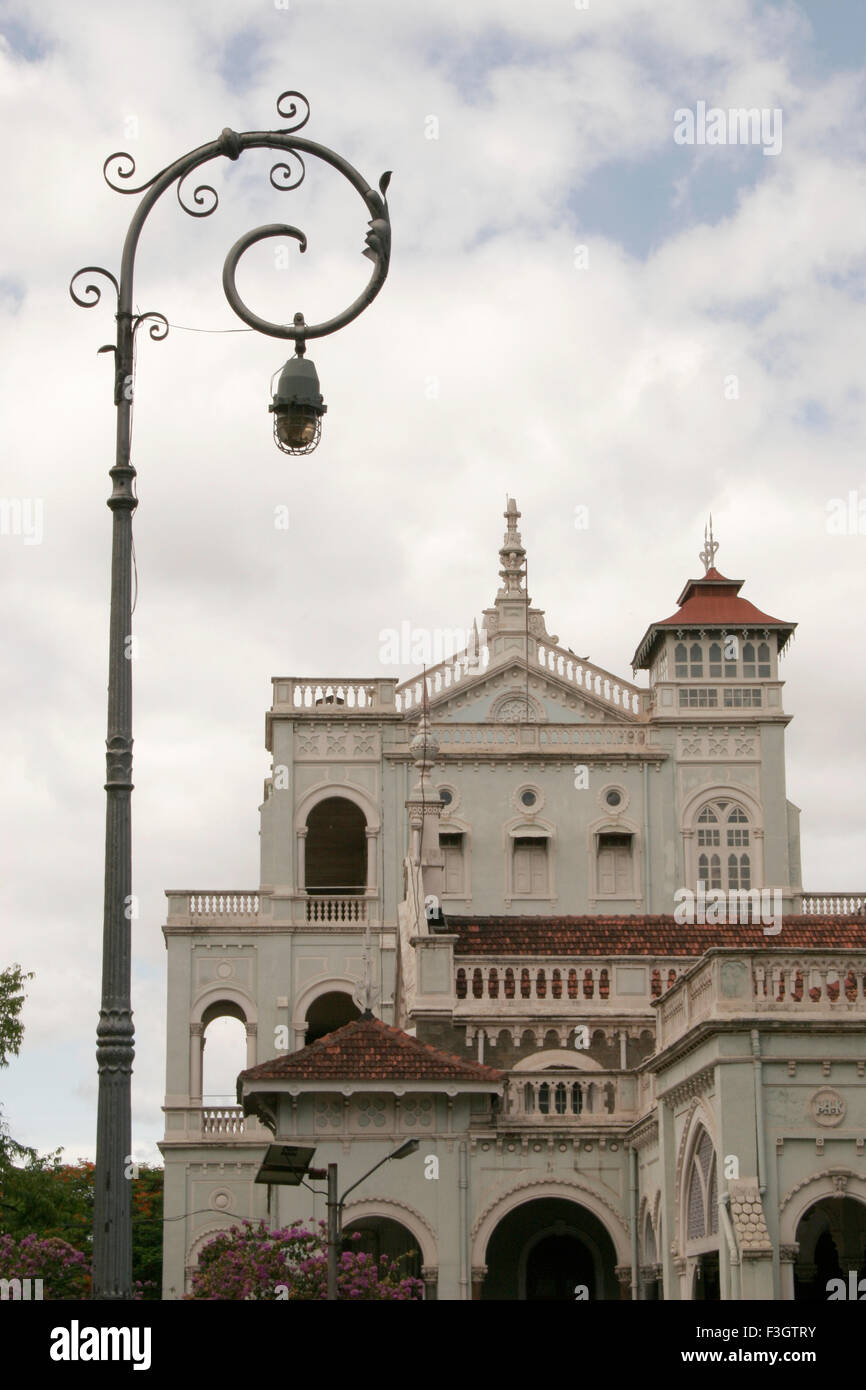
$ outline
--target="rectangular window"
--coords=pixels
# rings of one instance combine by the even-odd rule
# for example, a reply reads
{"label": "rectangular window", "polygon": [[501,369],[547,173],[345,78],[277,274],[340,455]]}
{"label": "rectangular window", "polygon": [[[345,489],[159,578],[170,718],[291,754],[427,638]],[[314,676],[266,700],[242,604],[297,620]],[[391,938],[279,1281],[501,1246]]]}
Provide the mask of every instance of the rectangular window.
{"label": "rectangular window", "polygon": [[699,847],[720,847],[720,832],[718,828],[698,828],[698,843]]}
{"label": "rectangular window", "polygon": [[714,708],[718,706],[718,691],[714,688],[693,687],[679,690],[679,704],[681,708]]}
{"label": "rectangular window", "polygon": [[727,687],[724,690],[724,706],[728,708],[757,708],[762,706],[762,689]]}
{"label": "rectangular window", "polygon": [[602,895],[613,896],[629,896],[634,892],[632,838],[631,834],[615,833],[601,833],[598,838],[597,871],[598,892]]}
{"label": "rectangular window", "polygon": [[530,837],[515,837],[513,844],[513,891],[515,895],[532,896],[548,896],[548,843],[546,839]]}
{"label": "rectangular window", "polygon": [[439,835],[439,844],[444,856],[443,894],[461,896],[465,893],[465,865],[463,835],[458,832]]}

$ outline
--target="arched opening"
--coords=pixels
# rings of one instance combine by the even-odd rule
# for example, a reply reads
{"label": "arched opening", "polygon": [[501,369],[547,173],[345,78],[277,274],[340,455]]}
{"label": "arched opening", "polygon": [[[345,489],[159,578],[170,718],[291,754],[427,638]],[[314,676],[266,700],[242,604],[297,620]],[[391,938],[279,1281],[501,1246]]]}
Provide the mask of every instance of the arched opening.
{"label": "arched opening", "polygon": [[827,1302],[829,1295],[828,1284],[833,1280],[842,1280],[849,1298],[849,1281],[853,1272],[857,1283],[866,1277],[866,1205],[850,1196],[821,1198],[806,1210],[798,1222],[796,1236],[798,1252],[794,1270],[794,1297],[796,1301]]}
{"label": "arched opening", "polygon": [[345,1241],[344,1248],[369,1254],[378,1262],[384,1258],[397,1263],[401,1276],[421,1278],[422,1254],[414,1235],[398,1221],[388,1217],[371,1215],[358,1218],[346,1224],[343,1229],[344,1238],[351,1233],[360,1233],[360,1240]]}
{"label": "arched opening", "polygon": [[619,1299],[619,1287],[615,1273],[616,1257],[613,1241],[602,1223],[592,1212],[576,1203],[560,1198],[539,1198],[525,1203],[505,1215],[493,1231],[487,1246],[486,1261],[487,1271],[481,1293],[482,1301],[575,1301],[578,1297],[592,1299]]}
{"label": "arched opening", "polygon": [[202,1015],[203,1034],[202,1039],[202,1106],[207,1107],[235,1106],[237,1102],[237,1077],[247,1066],[247,1048],[246,1023],[240,1006],[230,1001],[222,1001],[210,1005]]}
{"label": "arched opening", "polygon": [[365,892],[367,863],[366,824],[364,813],[355,803],[344,797],[334,796],[325,799],[312,808],[307,819],[307,833],[305,851],[305,888],[311,893],[361,893]]}
{"label": "arched opening", "polygon": [[360,1012],[349,995],[341,991],[332,991],[319,996],[310,1006],[306,1015],[306,1032],[305,1041],[307,1045],[312,1043],[350,1022],[361,1017]]}

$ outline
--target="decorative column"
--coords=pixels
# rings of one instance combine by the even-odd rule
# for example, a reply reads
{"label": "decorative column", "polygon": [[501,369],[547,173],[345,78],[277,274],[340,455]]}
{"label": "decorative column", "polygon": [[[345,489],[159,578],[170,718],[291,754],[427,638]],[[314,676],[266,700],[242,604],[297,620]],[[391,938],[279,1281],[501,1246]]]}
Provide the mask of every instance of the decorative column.
{"label": "decorative column", "polygon": [[631,1283],[632,1271],[630,1265],[617,1265],[615,1268],[616,1277],[619,1284],[620,1290],[619,1296],[621,1300],[631,1300]]}
{"label": "decorative column", "polygon": [[471,1274],[472,1296],[472,1301],[480,1301],[481,1297],[483,1283],[487,1273],[487,1265],[481,1266],[472,1266]]}
{"label": "decorative column", "polygon": [[421,1277],[424,1284],[424,1297],[425,1301],[438,1301],[438,1267],[422,1266],[421,1271]]}
{"label": "decorative column", "polygon": [[296,891],[301,893],[306,891],[305,860],[305,841],[309,829],[305,826],[296,831],[297,841]]}
{"label": "decorative column", "polygon": [[246,1022],[246,1067],[250,1068],[256,1065],[257,1057],[257,1022]]}
{"label": "decorative column", "polygon": [[378,837],[378,830],[367,827],[365,831],[367,845],[366,868],[366,894],[373,897],[376,892],[376,868]]}
{"label": "decorative column", "polygon": [[794,1269],[799,1251],[799,1244],[780,1245],[781,1301],[794,1301],[795,1296]]}
{"label": "decorative column", "polygon": [[189,1068],[189,1097],[191,1106],[199,1108],[202,1104],[202,1085],[204,1030],[202,1023],[190,1023],[189,1027],[190,1039]]}

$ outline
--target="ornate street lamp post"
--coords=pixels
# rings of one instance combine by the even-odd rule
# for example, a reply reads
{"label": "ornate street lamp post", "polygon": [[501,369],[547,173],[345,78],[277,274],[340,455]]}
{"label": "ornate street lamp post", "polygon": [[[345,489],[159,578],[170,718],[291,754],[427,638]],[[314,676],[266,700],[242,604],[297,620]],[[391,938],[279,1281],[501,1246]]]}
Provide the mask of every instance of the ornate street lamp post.
{"label": "ornate street lamp post", "polygon": [[324,406],[314,366],[305,356],[306,340],[331,334],[355,319],[377,295],[387,276],[390,253],[390,220],[385,196],[390,175],[382,175],[377,193],[340,154],[296,134],[309,120],[309,102],[298,92],[282,93],[276,109],[290,124],[276,131],[237,133],[226,128],[218,139],[191,151],[137,187],[127,186],[135,173],[135,160],[126,152],[110,155],[102,168],[107,184],[118,193],[144,194],[131,221],[122,251],[119,281],[104,267],[85,267],[73,276],[69,291],[76,304],[90,309],[101,300],[102,289],[84,276],[99,276],[112,285],[116,296],[117,344],[99,350],[115,352],[116,457],[111,476],[112,545],[106,779],[106,821],[102,993],[97,1038],[97,1060],[99,1080],[95,1185],[93,1297],[126,1301],[132,1297],[130,1183],[126,1178],[131,1160],[131,1079],[134,1035],[130,997],[131,925],[132,676],[128,645],[131,628],[132,515],[138,503],[133,489],[136,472],[130,460],[134,338],[138,327],[147,320],[152,339],[164,340],[170,324],[162,313],[133,314],[134,261],[140,235],[151,209],[167,189],[174,185],[181,208],[194,218],[212,215],[220,198],[210,184],[197,185],[185,202],[184,185],[191,171],[217,158],[236,160],[247,150],[266,149],[281,151],[285,157],[270,168],[270,183],[281,192],[298,188],[305,176],[304,154],[316,157],[342,174],[361,196],[370,218],[364,254],[375,267],[366,286],[348,309],[323,323],[307,325],[298,313],[289,325],[266,321],[250,311],[237,294],[234,274],[243,251],[264,238],[291,237],[306,251],[306,235],[294,227],[277,223],[257,228],[240,238],[228,254],[223,269],[223,286],[232,309],[247,325],[267,335],[295,341],[296,355],[285,364],[272,405],[276,443],[285,453],[309,453],[318,443]]}

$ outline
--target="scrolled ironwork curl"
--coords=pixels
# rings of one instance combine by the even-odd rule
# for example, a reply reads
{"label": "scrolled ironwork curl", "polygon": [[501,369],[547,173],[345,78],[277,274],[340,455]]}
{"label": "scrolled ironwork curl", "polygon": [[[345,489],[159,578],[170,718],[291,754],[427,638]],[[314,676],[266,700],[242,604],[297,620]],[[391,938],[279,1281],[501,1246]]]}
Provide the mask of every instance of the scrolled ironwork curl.
{"label": "scrolled ironwork curl", "polygon": [[[165,169],[159,171],[143,184],[132,186],[127,186],[114,182],[113,178],[128,180],[134,176],[136,169],[135,161],[132,155],[127,152],[115,152],[107,157],[103,166],[103,176],[105,181],[112,190],[126,195],[141,193],[152,187],[165,171]],[[109,166],[115,161],[127,161],[129,166],[125,168],[120,164],[110,170]]]}
{"label": "scrolled ironwork curl", "polygon": [[[179,205],[188,215],[198,218],[203,218],[211,215],[219,205],[219,196],[217,192],[211,185],[205,184],[197,185],[192,193],[192,200],[201,210],[187,204],[184,200],[183,192],[188,174],[177,183],[176,192]],[[195,172],[191,169],[189,173]]]}
{"label": "scrolled ironwork curl", "polygon": [[162,341],[168,336],[169,328],[169,322],[163,314],[156,311],[149,311],[135,316],[132,327],[134,336],[142,323],[150,320],[148,331],[150,337],[155,341]]}
{"label": "scrolled ironwork curl", "polygon": [[306,173],[305,163],[301,155],[293,150],[288,152],[292,159],[296,161],[298,168],[298,174],[293,174],[292,166],[287,162],[281,160],[272,166],[269,177],[271,185],[279,191],[290,191],[299,187],[304,180]]}
{"label": "scrolled ironwork curl", "polygon": [[87,308],[94,307],[100,302],[102,295],[102,288],[95,284],[88,284],[84,286],[81,295],[75,291],[75,283],[81,276],[92,274],[100,275],[110,282],[114,290],[116,298],[119,299],[119,284],[114,275],[103,267],[93,266],[87,266],[74,273],[69,285],[69,292],[72,299],[78,306]]}
{"label": "scrolled ironwork curl", "polygon": [[[282,129],[281,133],[288,133],[300,130],[308,122],[310,115],[310,107],[308,99],[298,91],[291,90],[283,93],[277,98],[276,107],[279,115],[290,120],[294,120],[298,113],[298,100],[302,105],[303,114],[300,119]],[[288,102],[288,108],[284,110],[284,103]]]}

